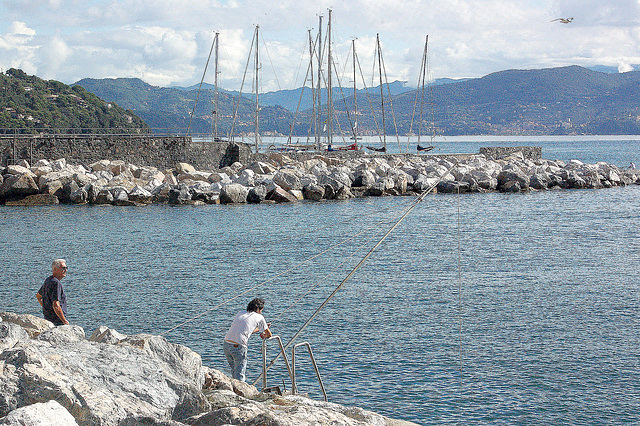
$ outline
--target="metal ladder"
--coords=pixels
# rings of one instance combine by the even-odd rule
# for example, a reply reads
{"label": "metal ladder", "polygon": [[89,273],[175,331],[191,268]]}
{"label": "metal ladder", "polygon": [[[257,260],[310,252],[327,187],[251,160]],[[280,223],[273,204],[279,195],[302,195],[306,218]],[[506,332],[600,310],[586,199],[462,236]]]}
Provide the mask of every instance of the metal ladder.
{"label": "metal ladder", "polygon": [[267,359],[266,354],[267,342],[274,339],[278,342],[280,348],[281,354],[284,359],[292,385],[291,388],[291,394],[296,396],[297,392],[295,370],[296,349],[304,345],[308,350],[309,355],[317,377],[325,401],[328,401],[326,392],[311,347],[310,343],[306,342],[302,342],[297,344],[292,347],[291,365],[289,362],[285,352],[285,348],[282,341],[278,335],[274,335],[269,338],[262,340],[262,357],[263,361],[262,374],[263,392],[270,390],[267,386]]}

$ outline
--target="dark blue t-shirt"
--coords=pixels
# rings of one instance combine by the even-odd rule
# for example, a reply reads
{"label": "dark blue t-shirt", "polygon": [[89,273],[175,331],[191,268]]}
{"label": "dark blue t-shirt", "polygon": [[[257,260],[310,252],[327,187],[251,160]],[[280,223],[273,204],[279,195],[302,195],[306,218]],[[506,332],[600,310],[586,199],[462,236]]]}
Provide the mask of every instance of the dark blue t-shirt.
{"label": "dark blue t-shirt", "polygon": [[53,308],[53,302],[58,300],[66,317],[67,311],[66,298],[60,281],[52,275],[47,278],[38,292],[42,297],[43,311],[44,318],[57,325],[62,325],[63,323],[56,314]]}

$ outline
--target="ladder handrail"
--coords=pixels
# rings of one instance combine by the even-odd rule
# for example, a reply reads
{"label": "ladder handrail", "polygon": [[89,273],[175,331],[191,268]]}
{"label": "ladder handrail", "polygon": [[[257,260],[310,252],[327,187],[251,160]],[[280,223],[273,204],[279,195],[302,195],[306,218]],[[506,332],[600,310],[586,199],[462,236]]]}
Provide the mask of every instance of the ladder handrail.
{"label": "ladder handrail", "polygon": [[266,366],[267,362],[266,357],[266,345],[267,341],[275,339],[277,340],[288,371],[289,376],[293,384],[293,374],[288,360],[285,352],[285,348],[279,335],[274,335],[270,337],[262,340],[262,351],[263,365],[262,372],[263,390],[267,387],[267,383],[266,374],[267,370]]}
{"label": "ladder handrail", "polygon": [[328,401],[327,395],[314,357],[313,354],[310,343],[305,341],[294,345],[292,348],[291,367],[292,391],[291,390],[292,395],[297,394],[297,389],[295,377],[295,354],[296,348],[302,346],[306,346],[308,350],[312,364],[315,370],[319,383],[321,389],[324,397],[325,402],[329,402]]}

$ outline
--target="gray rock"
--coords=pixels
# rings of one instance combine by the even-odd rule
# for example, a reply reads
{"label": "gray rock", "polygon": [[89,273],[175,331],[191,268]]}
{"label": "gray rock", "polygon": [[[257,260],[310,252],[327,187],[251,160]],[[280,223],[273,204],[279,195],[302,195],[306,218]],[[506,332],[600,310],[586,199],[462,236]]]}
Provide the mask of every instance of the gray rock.
{"label": "gray rock", "polygon": [[121,341],[128,337],[128,336],[120,333],[115,330],[109,328],[105,326],[101,326],[95,330],[91,337],[90,336],[89,341],[101,343],[113,344],[117,344]]}
{"label": "gray rock", "polygon": [[41,333],[55,326],[49,321],[30,314],[17,314],[10,312],[0,312],[0,317],[3,322],[8,322],[16,324],[23,328],[31,338],[35,338]]}
{"label": "gray rock", "polygon": [[37,403],[19,408],[11,412],[6,416],[0,419],[0,425],[19,426],[79,426],[73,416],[61,405],[54,400],[42,403]]}
{"label": "gray rock", "polygon": [[114,198],[111,192],[107,189],[101,189],[97,194],[93,203],[97,205],[112,204],[114,200]]}
{"label": "gray rock", "polygon": [[504,183],[500,188],[501,193],[502,192],[511,193],[520,192],[526,189],[522,187],[519,181],[515,180],[509,180]]}
{"label": "gray rock", "polygon": [[235,181],[235,183],[238,183],[244,186],[251,187],[255,185],[255,174],[252,170],[248,169],[244,169],[246,170],[242,170]]}
{"label": "gray rock", "polygon": [[21,197],[35,194],[39,192],[38,186],[32,177],[26,173],[21,175],[8,175],[0,186],[0,198]]}
{"label": "gray rock", "polygon": [[87,189],[87,187],[83,187],[70,194],[70,202],[77,204],[85,204],[89,202],[89,197]]}
{"label": "gray rock", "polygon": [[21,206],[26,206],[49,205],[54,205],[59,203],[58,197],[54,195],[46,194],[33,194],[17,200],[10,200],[6,202],[6,205]]}
{"label": "gray rock", "polygon": [[540,190],[545,190],[550,187],[551,181],[547,173],[539,171],[533,174],[530,178],[530,186],[535,189]]}
{"label": "gray rock", "polygon": [[369,188],[375,185],[376,178],[377,178],[375,174],[369,170],[365,169],[360,172],[356,177],[352,184],[352,187],[360,187]]}
{"label": "gray rock", "polygon": [[228,184],[223,186],[220,193],[220,202],[224,204],[235,204],[246,203],[249,189],[239,184],[234,183],[232,184]]}
{"label": "gray rock", "polygon": [[300,180],[293,170],[287,169],[282,169],[275,174],[273,178],[273,182],[280,187],[286,191],[294,189],[297,190],[302,190],[302,185]]}
{"label": "gray rock", "polygon": [[192,198],[189,189],[186,185],[182,184],[180,186],[173,188],[169,189],[168,194],[168,203],[174,205],[189,204]]}
{"label": "gray rock", "polygon": [[417,178],[414,181],[412,185],[413,189],[419,192],[425,191],[434,186],[438,181],[438,177],[428,177],[423,174],[419,174]]}
{"label": "gray rock", "polygon": [[153,198],[153,194],[149,191],[142,187],[137,185],[129,192],[128,198],[132,201],[139,203],[147,204],[151,203]]}
{"label": "gray rock", "polygon": [[80,425],[116,426],[132,419],[148,419],[153,422],[136,424],[162,424],[171,420],[179,421],[209,410],[210,405],[201,390],[204,381],[200,357],[186,347],[171,344],[161,337],[141,335],[128,337],[116,345],[96,343],[78,339],[81,334],[75,327],[62,326],[53,329],[46,342],[42,335],[36,340],[7,349],[0,353],[0,359],[4,364],[3,373],[0,377],[0,415],[5,415],[17,408],[54,399],[67,409]]}
{"label": "gray rock", "polygon": [[246,169],[253,171],[256,174],[260,174],[262,175],[274,173],[276,172],[276,169],[272,166],[270,164],[258,161],[256,161],[246,166]]}
{"label": "gray rock", "polygon": [[[530,180],[528,176],[516,165],[510,164],[503,169],[498,175],[497,178],[498,184],[497,188],[504,192],[514,192],[511,190],[515,187],[514,183],[517,183],[519,188],[522,190],[526,190],[530,184]],[[504,188],[508,186],[508,189]]]}
{"label": "gray rock", "polygon": [[566,188],[571,189],[581,189],[587,187],[587,182],[581,177],[578,174],[575,170],[570,170],[568,173],[564,183]]}
{"label": "gray rock", "polygon": [[278,203],[289,202],[295,202],[299,200],[293,195],[279,186],[277,186],[268,193],[266,199],[269,200],[274,201]]}
{"label": "gray rock", "polygon": [[349,188],[349,187],[344,186],[339,189],[335,195],[334,199],[339,200],[344,200],[352,198],[354,198],[354,196],[351,192]]}
{"label": "gray rock", "polygon": [[440,193],[459,193],[470,192],[470,187],[469,183],[465,182],[454,181],[442,180],[437,185],[437,191]]}
{"label": "gray rock", "polygon": [[178,174],[185,173],[191,173],[196,171],[196,169],[191,165],[187,163],[177,163],[175,167],[176,171]]}
{"label": "gray rock", "polygon": [[48,329],[39,334],[37,340],[48,342],[55,345],[62,345],[62,344],[79,342],[85,340],[85,334],[83,329],[77,325],[70,324],[68,325],[62,325]]}
{"label": "gray rock", "polygon": [[3,350],[7,348],[11,348],[18,342],[26,342],[30,340],[30,337],[24,329],[18,325],[10,322],[2,321],[0,324],[0,350]]}
{"label": "gray rock", "polygon": [[7,166],[5,173],[11,175],[20,175],[27,174],[33,178],[37,177],[36,176],[30,169],[29,167],[25,167],[21,165],[13,164]]}
{"label": "gray rock", "polygon": [[265,200],[267,195],[267,190],[266,186],[262,185],[258,185],[258,186],[251,188],[248,193],[247,198],[248,203],[256,204],[261,202]]}
{"label": "gray rock", "polygon": [[303,187],[303,194],[305,199],[316,201],[320,201],[324,197],[325,193],[325,188],[317,184],[311,183]]}

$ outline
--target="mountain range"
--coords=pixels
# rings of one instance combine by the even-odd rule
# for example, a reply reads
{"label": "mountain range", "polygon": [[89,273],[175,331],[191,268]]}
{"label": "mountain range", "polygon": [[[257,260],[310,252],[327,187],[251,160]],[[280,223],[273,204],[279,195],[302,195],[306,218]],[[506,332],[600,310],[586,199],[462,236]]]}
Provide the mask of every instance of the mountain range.
{"label": "mountain range", "polygon": [[[387,134],[396,134],[434,133],[444,135],[477,134],[510,135],[567,134],[640,134],[640,72],[613,73],[597,71],[577,66],[559,68],[499,71],[480,78],[460,80],[444,79],[433,83],[423,92],[406,86],[406,82],[395,82],[385,89],[385,130]],[[187,128],[196,133],[212,133],[212,117],[217,115],[219,134],[226,134],[233,128],[233,134],[252,132],[255,126],[255,101],[252,95],[239,97],[237,93],[220,90],[217,110],[213,88],[207,85],[198,93],[198,87],[155,87],[135,78],[84,79],[74,83],[108,102],[113,102],[141,117],[151,128],[184,132]],[[260,109],[259,131],[263,133],[305,135],[312,132],[311,90],[306,88],[259,94]],[[363,135],[380,134],[382,117],[380,87],[357,91],[358,109],[355,115],[351,89],[334,90],[334,129],[349,133],[356,120],[358,132]],[[320,118],[320,122],[326,122],[326,115]],[[347,97],[342,100],[342,91]]]}

